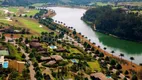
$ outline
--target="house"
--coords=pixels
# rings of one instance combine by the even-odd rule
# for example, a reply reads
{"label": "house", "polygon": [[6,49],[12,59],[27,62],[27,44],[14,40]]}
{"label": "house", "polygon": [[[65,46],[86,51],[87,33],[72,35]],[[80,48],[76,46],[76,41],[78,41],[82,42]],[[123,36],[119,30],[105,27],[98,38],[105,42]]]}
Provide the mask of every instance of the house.
{"label": "house", "polygon": [[56,62],[55,60],[51,60],[53,61],[49,61],[49,62],[45,64],[49,65],[53,65],[57,63]]}
{"label": "house", "polygon": [[9,60],[9,67],[12,68],[16,69],[18,72],[22,73],[22,72],[25,68],[25,62],[13,60]]}
{"label": "house", "polygon": [[43,57],[42,55],[41,60],[42,61],[52,60],[51,59],[51,57]]}
{"label": "house", "polygon": [[39,42],[39,40],[37,39],[32,39],[31,42]]}
{"label": "house", "polygon": [[42,47],[40,43],[38,42],[31,42],[30,45],[31,48],[36,48],[37,49],[41,47]]}
{"label": "house", "polygon": [[0,64],[1,68],[4,62],[4,56],[0,56]]}
{"label": "house", "polygon": [[53,55],[52,54],[51,59],[57,60],[55,61],[60,61],[64,59],[59,55]]}
{"label": "house", "polygon": [[6,50],[0,50],[0,67],[6,67],[5,64],[6,63],[7,63],[4,58],[4,56],[9,55],[8,51]]}
{"label": "house", "polygon": [[100,72],[96,73],[93,73],[89,76],[95,80],[114,80],[112,78],[108,77],[107,76]]}
{"label": "house", "polygon": [[58,52],[67,52],[67,50],[63,48],[60,47],[54,51]]}

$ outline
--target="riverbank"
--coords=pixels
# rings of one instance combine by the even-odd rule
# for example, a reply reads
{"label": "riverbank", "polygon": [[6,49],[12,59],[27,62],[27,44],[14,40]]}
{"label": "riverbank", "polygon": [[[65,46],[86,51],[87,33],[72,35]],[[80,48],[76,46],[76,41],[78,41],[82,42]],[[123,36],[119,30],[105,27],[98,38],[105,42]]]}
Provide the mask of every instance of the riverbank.
{"label": "riverbank", "polygon": [[[107,56],[118,61],[119,63],[121,63],[121,66],[122,66],[122,71],[123,71],[123,73],[127,70],[127,71],[132,71],[132,70],[136,72],[139,72],[142,69],[142,66],[136,64],[124,59],[121,59],[120,57],[113,55],[110,53],[105,51],[105,50],[103,50],[102,48],[97,46],[98,46],[90,42],[88,39],[85,38],[85,37],[82,37],[82,35],[79,34],[79,33],[76,33],[78,37],[80,37],[81,40],[82,40],[83,42],[86,42],[91,45],[91,47],[93,47],[95,50],[98,50],[100,53],[103,53],[105,56]],[[68,31],[72,33],[73,32],[73,30],[69,29],[62,25],[62,27],[68,29]],[[130,77],[132,77],[132,75],[131,74],[129,74]],[[74,38],[73,36],[72,38]],[[120,61],[122,61],[120,62]],[[121,62],[122,62],[122,63]]]}
{"label": "riverbank", "polygon": [[44,5],[43,7],[59,7],[68,8],[72,8],[83,9],[87,10],[91,8],[94,8],[89,6],[85,6],[73,5],[46,5],[48,6]]}
{"label": "riverbank", "polygon": [[[83,42],[87,42],[89,44],[93,47],[96,49],[94,50],[99,50],[100,53],[104,53],[105,56],[109,56],[109,57],[117,60],[118,62],[121,61],[121,58],[119,56],[115,56],[113,55],[112,57],[112,54],[108,52],[107,52],[104,50],[100,48],[96,45],[95,45],[89,41],[89,40],[84,37],[82,37],[82,34],[81,36],[78,32],[77,35],[79,37],[81,37],[79,38],[83,40]],[[124,71],[133,69],[131,70],[133,70],[137,72],[142,68],[141,66],[134,63],[133,62],[131,66],[131,62],[127,60],[123,59],[122,60],[123,64],[122,62],[121,66],[122,64],[122,70]],[[72,33],[73,30],[70,29],[62,25],[62,27],[68,29],[68,31]],[[60,25],[61,25],[61,24],[60,23]]]}
{"label": "riverbank", "polygon": [[120,37],[105,31],[96,29],[96,26],[93,25],[96,25],[91,22],[85,20],[81,18],[81,20],[83,20],[87,25],[91,26],[92,30],[105,34],[113,37],[119,39],[126,40],[134,42],[142,43],[142,41],[131,39],[123,37]]}

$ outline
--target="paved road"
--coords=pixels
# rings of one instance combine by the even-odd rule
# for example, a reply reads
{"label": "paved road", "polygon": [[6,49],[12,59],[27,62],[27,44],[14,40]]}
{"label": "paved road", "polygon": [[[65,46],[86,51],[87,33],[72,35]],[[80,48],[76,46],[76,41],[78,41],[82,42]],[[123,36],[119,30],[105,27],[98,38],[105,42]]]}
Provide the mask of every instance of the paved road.
{"label": "paved road", "polygon": [[27,62],[28,61],[29,61],[30,65],[29,69],[30,71],[30,76],[31,80],[35,80],[37,79],[33,76],[35,76],[35,72],[34,68],[32,64],[32,61],[28,60],[31,59],[29,58],[29,54],[25,53],[24,49],[22,48],[21,47],[21,52],[25,54]]}
{"label": "paved road", "polygon": [[[34,78],[35,72],[35,71],[31,61],[29,60],[30,58],[29,59],[29,54],[25,53],[25,52],[23,48],[21,46],[20,49],[21,47],[21,51],[24,55],[25,54],[26,58],[25,59],[27,62],[28,60],[30,64],[29,68],[30,72],[30,76],[31,80],[36,80],[35,76]],[[6,37],[6,38],[5,42],[9,42],[7,41],[12,39],[11,38]],[[20,45],[16,44],[15,40],[14,42],[11,43],[15,45],[13,46],[18,46]]]}

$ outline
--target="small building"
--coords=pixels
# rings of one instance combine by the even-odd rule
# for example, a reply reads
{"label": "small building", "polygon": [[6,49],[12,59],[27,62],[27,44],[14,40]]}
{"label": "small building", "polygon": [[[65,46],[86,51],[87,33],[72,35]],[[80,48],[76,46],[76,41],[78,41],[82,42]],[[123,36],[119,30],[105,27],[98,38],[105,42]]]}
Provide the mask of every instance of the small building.
{"label": "small building", "polygon": [[51,57],[43,57],[42,55],[41,60],[42,61],[52,60],[51,59]]}
{"label": "small building", "polygon": [[55,61],[60,61],[64,59],[59,55],[53,55],[52,54],[51,59],[57,60]]}
{"label": "small building", "polygon": [[0,67],[8,68],[7,67],[8,63],[9,62],[5,61],[4,56],[9,55],[9,52],[6,50],[0,50]]}
{"label": "small building", "polygon": [[31,42],[39,42],[39,40],[37,39],[32,39]]}
{"label": "small building", "polygon": [[22,72],[25,68],[25,62],[13,60],[9,60],[9,67],[12,68],[16,69],[18,72],[22,73]]}
{"label": "small building", "polygon": [[57,46],[50,46],[50,49],[57,49]]}
{"label": "small building", "polygon": [[57,63],[56,62],[55,60],[51,60],[53,61],[49,61],[49,62],[45,64],[49,65],[53,65]]}
{"label": "small building", "polygon": [[8,61],[4,61],[2,68],[3,67],[4,68],[8,68]]}
{"label": "small building", "polygon": [[59,47],[61,48],[59,48],[54,51],[59,52],[67,52],[67,50],[63,48]]}
{"label": "small building", "polygon": [[36,48],[37,49],[41,47],[41,44],[38,42],[31,42],[30,45],[31,48]]}
{"label": "small building", "polygon": [[108,77],[104,74],[100,72],[96,73],[93,73],[89,76],[95,80],[113,80],[110,76]]}

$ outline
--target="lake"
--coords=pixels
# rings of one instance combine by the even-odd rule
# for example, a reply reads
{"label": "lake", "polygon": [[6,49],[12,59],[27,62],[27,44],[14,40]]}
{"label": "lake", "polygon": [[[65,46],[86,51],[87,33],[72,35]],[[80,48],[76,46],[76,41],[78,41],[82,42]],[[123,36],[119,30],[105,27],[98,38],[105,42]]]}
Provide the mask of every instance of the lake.
{"label": "lake", "polygon": [[136,59],[132,62],[138,63],[136,64],[142,63],[142,43],[133,42],[131,41],[123,40],[109,36],[105,34],[98,32],[93,31],[90,26],[89,26],[81,20],[81,18],[86,11],[85,9],[70,8],[58,7],[48,7],[51,9],[56,10],[54,11],[58,14],[52,18],[55,20],[62,21],[64,23],[68,26],[70,26],[74,28],[77,32],[81,32],[81,34],[85,35],[85,38],[87,35],[88,39],[91,39],[91,42],[95,42],[97,46],[98,45],[103,49],[104,47],[108,48],[106,50],[107,52],[111,52],[112,50],[115,51],[114,55],[119,56],[120,53],[123,53],[124,54],[124,58],[128,60],[131,60],[128,58],[133,57]]}

